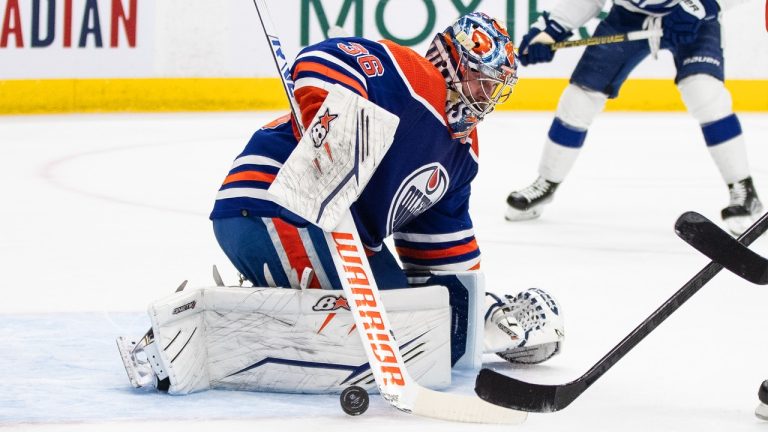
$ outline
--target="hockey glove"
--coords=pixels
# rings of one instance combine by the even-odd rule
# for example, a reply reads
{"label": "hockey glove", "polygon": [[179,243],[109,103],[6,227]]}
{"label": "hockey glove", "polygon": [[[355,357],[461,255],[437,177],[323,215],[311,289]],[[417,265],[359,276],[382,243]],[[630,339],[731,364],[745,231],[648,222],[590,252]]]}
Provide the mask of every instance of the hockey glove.
{"label": "hockey glove", "polygon": [[512,363],[534,364],[543,362],[560,352],[564,338],[564,327],[559,305],[550,295],[541,289],[531,288],[514,296],[506,295],[502,298],[490,293],[485,294],[492,300],[485,319],[484,352],[493,353]]}
{"label": "hockey glove", "polygon": [[719,12],[719,7],[716,0],[683,0],[662,18],[663,39],[674,46],[682,44],[689,44],[695,41],[699,29],[703,22],[708,20],[715,19]]}
{"label": "hockey glove", "polygon": [[572,32],[568,31],[558,22],[550,18],[550,14],[545,11],[531,27],[528,32],[523,38],[519,46],[518,53],[520,60],[523,65],[533,64],[552,61],[555,51],[551,49],[550,45],[564,40],[571,36]]}

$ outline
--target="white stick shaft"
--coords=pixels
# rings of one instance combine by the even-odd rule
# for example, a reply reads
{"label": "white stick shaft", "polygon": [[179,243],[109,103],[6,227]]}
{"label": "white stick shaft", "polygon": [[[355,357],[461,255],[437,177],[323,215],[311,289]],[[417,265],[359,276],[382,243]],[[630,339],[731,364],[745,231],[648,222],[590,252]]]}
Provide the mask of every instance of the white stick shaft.
{"label": "white stick shaft", "polygon": [[641,30],[639,31],[627,32],[627,40],[631,41],[649,39],[653,37],[662,37],[663,33],[661,30]]}
{"label": "white stick shaft", "polygon": [[295,85],[290,73],[291,65],[283,48],[275,30],[274,25],[268,12],[265,0],[253,0],[254,6],[256,7],[262,27],[266,37],[276,66],[293,115],[300,133],[303,134],[304,130],[300,113],[299,107],[294,95],[294,89]]}
{"label": "white stick shaft", "polygon": [[380,293],[350,212],[348,209],[337,227],[332,231],[325,234],[326,241],[331,252],[343,290],[346,296],[364,347],[373,374],[382,396],[400,410],[410,410],[413,401],[403,400],[407,396],[406,389],[415,383],[407,371],[389,320],[380,298]]}

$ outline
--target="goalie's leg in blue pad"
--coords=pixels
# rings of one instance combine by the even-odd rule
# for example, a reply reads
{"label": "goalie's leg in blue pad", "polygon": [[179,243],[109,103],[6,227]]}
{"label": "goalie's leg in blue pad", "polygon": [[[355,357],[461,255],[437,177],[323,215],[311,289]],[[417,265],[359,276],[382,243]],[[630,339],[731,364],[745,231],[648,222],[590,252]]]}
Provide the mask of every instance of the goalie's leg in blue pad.
{"label": "goalie's leg in blue pad", "polygon": [[[302,274],[307,267],[314,271],[310,280],[306,281],[308,288],[341,289],[340,281],[322,230],[312,225],[300,227],[279,218],[262,217],[250,216],[213,219],[213,226],[215,235],[222,249],[238,271],[255,286],[263,286],[300,288]],[[403,271],[386,246],[382,245],[379,251],[370,251],[368,258],[375,278],[380,289],[400,288],[407,286],[407,280]]]}
{"label": "goalie's leg in blue pad", "polygon": [[268,231],[261,217],[244,217],[213,219],[213,225],[214,233],[220,246],[235,268],[249,281],[255,286],[291,287],[291,283],[283,268],[281,259],[273,245]]}

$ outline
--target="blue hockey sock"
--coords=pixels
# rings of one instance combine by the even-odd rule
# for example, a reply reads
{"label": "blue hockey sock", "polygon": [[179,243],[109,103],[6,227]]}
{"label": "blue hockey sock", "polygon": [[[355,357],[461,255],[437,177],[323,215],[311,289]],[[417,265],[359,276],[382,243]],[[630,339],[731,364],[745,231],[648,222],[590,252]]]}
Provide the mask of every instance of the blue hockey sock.
{"label": "blue hockey sock", "polygon": [[550,128],[548,135],[551,141],[565,147],[574,148],[582,148],[587,132],[586,130],[580,130],[568,125],[558,118],[555,117]]}
{"label": "blue hockey sock", "polygon": [[742,129],[739,121],[735,114],[732,114],[719,120],[702,125],[702,130],[707,146],[714,146],[730,140],[742,134]]}

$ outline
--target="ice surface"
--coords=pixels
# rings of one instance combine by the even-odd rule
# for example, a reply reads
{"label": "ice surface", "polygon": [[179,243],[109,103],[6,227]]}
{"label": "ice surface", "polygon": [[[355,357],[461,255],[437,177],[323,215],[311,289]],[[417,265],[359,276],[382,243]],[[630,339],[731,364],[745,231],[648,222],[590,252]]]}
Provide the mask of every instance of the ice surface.
{"label": "ice surface", "polygon": [[[0,117],[0,270],[0,344],[0,429],[39,431],[240,431],[303,430],[494,431],[502,427],[470,426],[418,418],[396,411],[375,395],[365,416],[353,418],[342,413],[336,396],[308,396],[218,391],[175,398],[130,388],[113,341],[117,335],[141,336],[149,323],[143,310],[150,301],[169,294],[186,278],[192,287],[212,284],[211,264],[217,264],[227,284],[236,283],[236,272],[218,248],[207,217],[221,180],[253,131],[281,113],[224,113],[212,114],[83,115]],[[552,117],[547,113],[495,113],[480,127],[481,171],[473,186],[472,212],[490,291],[513,293],[531,286],[545,288],[559,299],[565,313],[567,338],[564,353],[543,365],[513,370],[490,355],[487,360],[507,373],[537,382],[556,383],[576,379],[708,262],[673,234],[674,219],[685,210],[696,210],[715,220],[729,196],[707,152],[697,124],[687,114],[603,114],[595,121],[579,161],[540,220],[510,224],[503,220],[504,200],[510,190],[528,185],[535,177],[541,147]],[[768,291],[723,272],[576,401],[560,413],[531,415],[520,431],[725,431],[764,430],[767,425],[753,417],[757,388],[768,373],[765,307]],[[745,114],[741,116],[758,193],[768,200],[768,115]],[[456,375],[452,392],[472,393],[473,375]],[[768,243],[761,239],[753,247],[766,255]]]}

